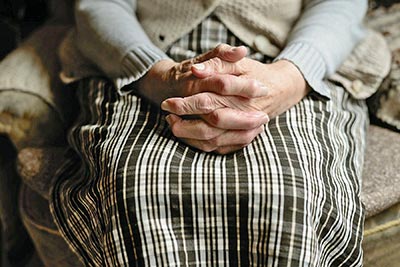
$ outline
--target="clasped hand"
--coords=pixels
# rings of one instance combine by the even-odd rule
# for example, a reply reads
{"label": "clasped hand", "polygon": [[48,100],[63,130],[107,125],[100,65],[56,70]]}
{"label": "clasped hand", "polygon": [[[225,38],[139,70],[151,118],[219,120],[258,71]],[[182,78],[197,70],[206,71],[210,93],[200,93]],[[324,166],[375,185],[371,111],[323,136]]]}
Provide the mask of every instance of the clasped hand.
{"label": "clasped hand", "polygon": [[[289,61],[281,60],[268,65],[245,57],[247,50],[244,46],[234,47],[223,44],[210,51],[195,58],[178,63],[171,60],[162,60],[155,64],[143,78],[138,81],[139,92],[145,97],[157,104],[161,104],[161,108],[171,114],[165,117],[174,135],[186,143],[203,151],[224,154],[230,153],[240,149],[252,142],[264,129],[264,125],[272,118],[284,112],[299,102],[310,90],[299,70]],[[189,120],[186,116],[193,116]]]}

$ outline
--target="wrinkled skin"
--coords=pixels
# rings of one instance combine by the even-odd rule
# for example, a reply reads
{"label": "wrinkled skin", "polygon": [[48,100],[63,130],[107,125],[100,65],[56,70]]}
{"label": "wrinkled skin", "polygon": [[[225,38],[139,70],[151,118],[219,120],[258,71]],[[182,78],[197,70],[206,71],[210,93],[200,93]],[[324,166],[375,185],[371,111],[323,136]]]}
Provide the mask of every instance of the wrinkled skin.
{"label": "wrinkled skin", "polygon": [[[310,90],[301,73],[294,64],[286,60],[282,60],[269,64],[262,63],[245,57],[248,50],[244,47],[233,47],[223,44],[210,51],[195,58],[178,63],[171,60],[162,60],[156,63],[145,76],[139,80],[137,85],[140,94],[170,113],[166,118],[174,135],[186,143],[203,151],[224,154],[231,153],[244,147],[253,141],[256,136],[262,132],[270,119],[286,111],[300,101]],[[182,115],[192,116],[192,119],[188,119]]]}

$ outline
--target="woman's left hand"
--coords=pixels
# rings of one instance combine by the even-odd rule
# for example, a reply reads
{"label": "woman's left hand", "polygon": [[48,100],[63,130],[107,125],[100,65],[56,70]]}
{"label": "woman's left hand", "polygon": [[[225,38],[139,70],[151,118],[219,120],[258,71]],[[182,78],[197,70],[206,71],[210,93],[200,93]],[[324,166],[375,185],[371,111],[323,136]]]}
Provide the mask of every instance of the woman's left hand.
{"label": "woman's left hand", "polygon": [[168,121],[174,134],[190,145],[205,151],[215,151],[222,154],[230,153],[247,145],[262,131],[262,125],[253,125],[249,116],[249,111],[253,111],[256,116],[260,116],[260,110],[272,118],[284,112],[299,102],[310,90],[300,71],[289,61],[281,60],[271,64],[264,64],[248,58],[244,58],[236,62],[227,62],[217,58],[213,58],[202,63],[194,65],[192,69],[193,74],[199,78],[205,78],[217,74],[225,74],[255,80],[262,84],[263,89],[254,94],[250,92],[245,93],[250,97],[236,96],[228,90],[220,93],[205,92],[182,98],[171,98],[164,101],[161,106],[164,110],[177,115],[198,115],[202,119],[186,120],[174,115],[168,115]]}

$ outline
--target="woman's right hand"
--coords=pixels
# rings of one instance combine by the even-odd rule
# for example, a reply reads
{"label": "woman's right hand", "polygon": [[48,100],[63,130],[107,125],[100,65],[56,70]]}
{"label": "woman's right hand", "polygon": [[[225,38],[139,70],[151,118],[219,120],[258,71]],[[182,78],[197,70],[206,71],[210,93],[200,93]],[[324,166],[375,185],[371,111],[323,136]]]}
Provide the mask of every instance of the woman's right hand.
{"label": "woman's right hand", "polygon": [[[215,75],[230,74],[231,79],[243,78],[249,81],[256,80],[265,85],[262,90],[253,90],[247,88],[246,92],[253,95],[246,97],[240,97],[238,92],[233,91],[220,93],[208,92],[201,92],[187,97],[169,98],[161,104],[162,109],[171,113],[167,118],[169,124],[174,135],[190,145],[204,151],[213,151],[223,154],[229,153],[248,145],[263,129],[263,124],[267,123],[270,119],[284,112],[299,102],[310,90],[302,74],[294,64],[286,60],[282,60],[269,64],[265,64],[248,58],[244,58],[235,62],[228,62],[215,57],[200,64],[194,65],[192,69],[194,76],[206,79]],[[191,116],[191,120],[185,120],[183,116]],[[197,119],[192,120],[194,114]]]}

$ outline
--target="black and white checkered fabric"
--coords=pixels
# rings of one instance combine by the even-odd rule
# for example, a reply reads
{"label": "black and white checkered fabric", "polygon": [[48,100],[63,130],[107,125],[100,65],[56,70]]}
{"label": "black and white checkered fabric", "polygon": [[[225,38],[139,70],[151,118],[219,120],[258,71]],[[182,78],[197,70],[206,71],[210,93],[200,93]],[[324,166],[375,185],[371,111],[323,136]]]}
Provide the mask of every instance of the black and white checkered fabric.
{"label": "black and white checkered fabric", "polygon": [[[78,92],[81,104],[80,116],[70,132],[69,139],[73,152],[61,170],[51,195],[51,209],[57,224],[65,238],[87,266],[362,266],[361,245],[364,215],[360,195],[360,183],[367,122],[367,112],[364,102],[351,98],[343,88],[330,84],[332,100],[328,101],[309,96],[285,113],[270,121],[263,132],[247,147],[233,154],[223,156],[194,150],[173,137],[160,110],[134,94],[120,96],[109,81],[99,78],[80,81]],[[170,48],[169,55],[176,60],[192,57],[221,43],[240,44],[239,40],[212,16]],[[265,60],[262,55],[251,52],[254,58]]]}

